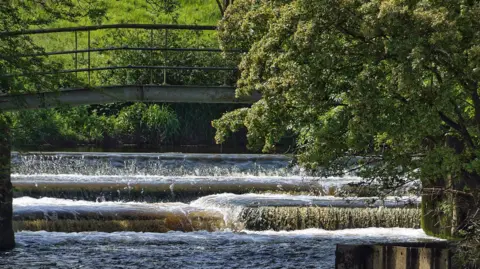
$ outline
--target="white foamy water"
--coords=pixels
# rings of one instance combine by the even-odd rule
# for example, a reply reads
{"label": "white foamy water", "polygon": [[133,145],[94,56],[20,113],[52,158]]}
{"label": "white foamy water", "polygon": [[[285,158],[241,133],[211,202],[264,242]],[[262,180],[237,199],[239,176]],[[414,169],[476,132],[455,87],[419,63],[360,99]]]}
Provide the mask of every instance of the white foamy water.
{"label": "white foamy water", "polygon": [[114,208],[120,206],[143,207],[153,208],[166,207],[174,208],[177,207],[184,207],[189,205],[187,204],[175,202],[173,203],[152,203],[130,202],[96,202],[80,200],[76,200],[53,198],[47,197],[36,199],[38,198],[26,197],[19,198],[13,198],[13,205],[14,209],[18,208],[31,207],[42,207],[42,206],[55,208],[76,207],[82,207],[105,208]]}
{"label": "white foamy water", "polygon": [[[16,232],[18,247],[10,253],[0,253],[0,268],[105,268],[112,265],[118,268],[326,268],[334,268],[334,254],[336,244],[356,244],[430,241],[435,239],[424,234],[421,230],[396,228],[369,228],[331,231],[319,229],[310,229],[291,231],[259,231],[243,230],[236,232],[226,229],[216,232],[197,231],[191,232],[146,233],[124,232],[105,233],[99,232],[66,233],[48,232]],[[118,183],[127,188],[136,184],[167,185],[173,196],[182,184],[200,188],[221,184],[243,187],[253,184],[270,184],[274,191],[281,191],[290,186],[340,186],[361,180],[354,176],[324,178],[316,174],[307,172],[295,165],[290,165],[290,157],[281,155],[229,154],[185,154],[169,153],[165,154],[123,153],[41,153],[25,154],[13,153],[13,184],[20,183],[37,184],[42,189],[48,184],[55,184],[60,190],[63,184],[105,184],[112,187],[113,192],[118,191]],[[59,213],[68,218],[76,219],[79,215],[90,216],[90,213],[113,216],[120,214],[125,217],[136,214],[169,213],[185,215],[191,212],[213,212],[221,222],[222,214],[225,222],[237,220],[241,211],[248,207],[272,206],[293,207],[322,207],[326,206],[355,207],[385,206],[394,207],[418,203],[420,199],[413,197],[388,198],[384,201],[377,201],[373,198],[352,198],[348,200],[325,196],[262,194],[248,194],[238,195],[227,193],[202,197],[190,203],[93,202],[51,198],[36,199],[29,197],[16,198],[13,202],[14,215],[30,214],[35,218],[54,220]]]}
{"label": "white foamy water", "polygon": [[149,153],[145,154],[131,153],[54,153],[32,153],[26,154],[12,153],[12,168],[14,173],[23,175],[40,174],[68,174],[91,175],[145,175],[168,176],[301,176],[306,175],[303,170],[295,166],[289,167],[290,158],[282,155],[228,154],[187,154],[171,153],[157,154]]}
{"label": "white foamy water", "polygon": [[391,239],[399,239],[404,238],[407,240],[425,240],[442,241],[444,240],[427,235],[422,229],[398,228],[373,228],[333,230],[313,229],[309,229],[289,231],[253,231],[245,230],[244,233],[254,235],[276,236],[287,237],[323,237],[321,236],[332,238],[350,238],[361,237],[365,239],[368,238],[376,238],[383,237]]}
{"label": "white foamy water", "polygon": [[382,201],[375,201],[370,198],[355,198],[345,199],[340,197],[272,194],[245,194],[239,195],[231,194],[207,195],[188,204],[184,203],[149,203],[127,202],[96,202],[51,198],[42,198],[38,199],[27,197],[15,198],[13,201],[14,219],[32,218],[41,214],[42,219],[56,219],[60,213],[64,218],[76,219],[81,216],[91,214],[129,217],[135,217],[144,214],[158,215],[164,213],[170,213],[186,215],[192,212],[220,212],[223,216],[225,224],[236,229],[243,229],[243,223],[240,219],[240,215],[246,207],[340,207],[376,207],[380,206],[391,207],[402,207],[419,203],[420,197],[388,197]]}
{"label": "white foamy water", "polygon": [[191,204],[194,205],[204,207],[240,206],[249,207],[272,206],[317,206],[324,207],[328,206],[337,207],[403,207],[411,205],[417,205],[421,202],[421,197],[415,196],[407,196],[397,197],[391,196],[381,199],[378,197],[346,197],[324,196],[299,195],[279,194],[271,194],[267,193],[263,194],[253,194],[253,193],[237,195],[238,194],[223,193],[225,194],[211,195],[200,198]]}
{"label": "white foamy water", "polygon": [[105,217],[108,216],[128,218],[135,218],[145,214],[154,216],[163,215],[167,213],[171,213],[181,215],[186,215],[192,212],[198,212],[204,210],[182,203],[148,203],[126,202],[103,202],[77,201],[65,199],[49,198],[45,198],[37,199],[29,197],[23,197],[13,199],[13,215],[14,219],[21,219],[38,218],[38,214],[41,214],[41,219],[52,220],[56,220],[60,214],[62,218],[75,219],[85,216],[89,216],[93,217],[96,215]]}
{"label": "white foamy water", "polygon": [[283,176],[254,176],[250,175],[234,176],[196,176],[192,175],[180,176],[167,176],[145,175],[92,175],[70,174],[30,174],[26,175],[13,173],[12,176],[12,182],[21,182],[29,183],[33,182],[44,183],[52,182],[57,183],[67,182],[98,183],[123,183],[127,182],[138,183],[192,183],[190,184],[209,182],[226,182],[234,184],[249,183],[267,183],[290,184],[309,184],[313,186],[341,186],[353,182],[360,181],[358,177],[349,176],[343,177],[328,177],[324,178],[314,177],[291,176],[287,177]]}
{"label": "white foamy water", "polygon": [[[284,192],[301,192],[328,193],[339,189],[346,184],[361,181],[355,175],[347,175],[340,177],[322,177],[305,171],[297,166],[289,164],[290,158],[284,155],[240,154],[189,154],[167,153],[163,154],[101,153],[34,153],[24,154],[14,153],[12,161],[13,165],[12,184],[22,190],[20,195],[40,197],[51,195],[64,198],[94,200],[98,197],[104,197],[108,200],[119,200],[126,199],[155,202],[164,201],[191,201],[203,195],[228,192],[239,193],[271,191]],[[62,189],[69,190],[62,193]],[[147,189],[144,195],[143,189]]]}
{"label": "white foamy water", "polygon": [[242,229],[243,225],[241,218],[241,214],[245,208],[250,207],[351,207],[355,208],[378,207],[397,207],[414,206],[420,203],[421,198],[415,196],[393,197],[387,197],[381,200],[376,197],[348,197],[348,198],[329,196],[315,196],[299,195],[277,194],[243,194],[239,195],[228,193],[212,195],[202,197],[192,202],[191,205],[201,208],[216,210],[223,214],[225,223],[238,229]]}
{"label": "white foamy water", "polygon": [[[295,165],[291,165],[291,157],[283,155],[249,154],[195,154],[165,153],[161,154],[153,153],[88,153],[84,152],[74,153],[61,153],[55,152],[47,153],[33,152],[28,154],[12,153],[12,172],[17,178],[29,175],[49,176],[56,175],[60,178],[65,175],[118,176],[158,176],[173,177],[177,176],[216,177],[284,177],[308,179],[313,178],[320,179],[316,173],[307,171]],[[352,175],[335,179],[358,180],[358,178]]]}
{"label": "white foamy water", "polygon": [[383,238],[391,240],[404,240],[408,242],[415,242],[418,240],[422,240],[426,242],[435,241],[446,241],[425,234],[422,229],[396,228],[365,228],[361,229],[348,229],[332,231],[320,229],[310,229],[290,231],[251,231],[247,230],[240,232],[222,231],[224,232],[214,232],[198,231],[189,233],[173,231],[166,233],[147,233],[125,232],[115,232],[111,233],[97,232],[64,233],[60,232],[47,232],[43,231],[33,232],[24,231],[16,234],[23,235],[29,235],[42,237],[39,243],[52,244],[56,244],[65,238],[86,238],[93,241],[101,241],[105,238],[116,239],[125,241],[150,240],[162,239],[163,240],[173,240],[173,241],[193,238],[201,240],[208,240],[209,237],[216,238],[229,238],[235,240],[262,240],[269,241],[272,237],[283,238],[333,238],[356,239]]}
{"label": "white foamy water", "polygon": [[372,200],[372,197],[366,198],[345,198],[329,196],[318,196],[275,194],[245,194],[239,195],[226,193],[226,194],[211,195],[200,198],[194,201],[189,204],[176,202],[170,203],[117,202],[98,202],[53,198],[46,197],[38,199],[30,197],[13,198],[13,204],[14,212],[27,209],[50,210],[69,210],[92,209],[106,211],[115,211],[121,209],[125,209],[140,210],[144,209],[153,210],[170,210],[213,209],[219,209],[223,211],[238,207],[282,206],[312,206],[357,207],[376,207],[380,206],[393,207],[402,207],[407,205],[418,204],[421,198],[417,197],[388,197],[384,200]]}

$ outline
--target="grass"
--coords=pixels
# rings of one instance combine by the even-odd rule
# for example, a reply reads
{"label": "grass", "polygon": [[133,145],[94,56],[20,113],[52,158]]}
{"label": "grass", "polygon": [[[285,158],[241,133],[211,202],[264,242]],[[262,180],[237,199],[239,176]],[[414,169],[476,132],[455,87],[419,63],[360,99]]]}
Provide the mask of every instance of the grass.
{"label": "grass", "polygon": [[180,0],[179,5],[175,12],[171,14],[166,14],[159,9],[163,5],[156,6],[152,6],[145,0],[124,0],[120,1],[114,0],[105,0],[104,2],[107,9],[105,16],[101,21],[93,22],[87,18],[82,18],[79,22],[63,21],[58,21],[52,24],[51,27],[64,27],[82,25],[109,24],[127,23],[164,24],[168,24],[175,23],[174,14],[178,14],[176,21],[179,24],[216,25],[221,16],[215,0]]}
{"label": "grass", "polygon": [[[175,24],[198,25],[216,25],[221,16],[215,1],[180,0],[178,8],[172,13],[167,14],[161,10],[154,8],[145,0],[125,0],[121,1],[111,0],[105,0],[106,14],[100,21],[93,21],[88,18],[81,18],[78,22],[63,20],[58,20],[44,28],[57,28],[79,26],[117,24],[121,23],[140,24]],[[91,48],[98,48],[126,46],[133,46],[138,43],[150,42],[150,31],[138,29],[126,29],[118,30],[103,30],[91,31]],[[79,49],[88,49],[87,32],[77,32],[78,41],[76,46],[74,32],[61,33],[42,34],[32,36],[35,43],[47,51],[61,51]],[[176,40],[181,43],[183,47],[217,47],[217,37],[216,32],[209,31],[198,34],[194,34],[187,31],[176,31]],[[113,59],[123,56],[127,52],[117,52],[91,53],[91,67],[109,66]],[[48,57],[47,62],[61,63],[62,69],[74,69],[74,54],[69,55],[57,55]],[[164,30],[155,30],[153,46],[159,47],[163,45]],[[79,53],[78,58],[78,68],[88,68],[87,53]],[[99,72],[92,73],[94,79],[90,85],[101,84]],[[87,74],[81,73],[77,76],[82,81],[86,82]],[[144,54],[144,52],[132,52],[138,55]],[[142,65],[139,63],[129,63],[135,65]]]}

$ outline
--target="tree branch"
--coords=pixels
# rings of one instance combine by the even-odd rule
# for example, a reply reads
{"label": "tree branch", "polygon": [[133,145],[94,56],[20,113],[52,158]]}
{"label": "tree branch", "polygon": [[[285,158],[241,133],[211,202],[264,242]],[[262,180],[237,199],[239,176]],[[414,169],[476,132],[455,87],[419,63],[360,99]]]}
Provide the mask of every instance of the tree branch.
{"label": "tree branch", "polygon": [[[456,130],[462,137],[465,141],[471,148],[475,149],[476,147],[471,136],[466,128],[462,123],[457,123],[444,114],[443,112],[439,111],[438,113],[442,121],[443,121],[449,126]],[[460,122],[464,121],[463,120],[463,118],[460,113],[460,115],[459,116],[460,111],[458,111],[458,107],[456,106],[455,106],[456,113],[459,118]]]}
{"label": "tree branch", "polygon": [[222,5],[220,0],[216,0],[216,2],[221,13],[221,16],[224,17],[224,7]]}
{"label": "tree branch", "polygon": [[454,105],[454,110],[459,120],[459,125],[462,131],[461,132],[462,135],[471,148],[475,148],[475,145],[471,136],[469,133],[467,128],[466,127],[465,120],[458,106],[452,101],[453,107]]}
{"label": "tree branch", "polygon": [[461,132],[461,128],[459,124],[454,121],[444,114],[443,112],[439,111],[438,113],[442,121],[444,121],[446,124],[459,132]]}
{"label": "tree branch", "polygon": [[478,93],[477,89],[472,89],[471,94],[472,99],[475,110],[474,116],[476,124],[477,124],[477,128],[480,129],[480,97]]}
{"label": "tree branch", "polygon": [[424,191],[428,192],[428,194],[437,194],[443,192],[447,192],[455,194],[459,194],[473,197],[473,194],[471,193],[466,192],[452,189],[448,189],[441,187],[435,187],[431,188],[423,188],[423,192]]}

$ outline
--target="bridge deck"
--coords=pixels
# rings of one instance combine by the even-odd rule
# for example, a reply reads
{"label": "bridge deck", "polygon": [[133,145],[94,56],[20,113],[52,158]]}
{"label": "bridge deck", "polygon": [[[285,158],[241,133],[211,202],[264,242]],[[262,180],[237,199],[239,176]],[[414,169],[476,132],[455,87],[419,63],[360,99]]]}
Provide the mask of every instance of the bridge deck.
{"label": "bridge deck", "polygon": [[[219,58],[221,50],[217,47],[199,44],[194,47],[178,47],[177,43],[169,41],[169,31],[191,31],[192,35],[201,31],[216,31],[216,26],[135,24],[116,24],[112,25],[84,26],[50,29],[39,29],[10,32],[0,32],[0,40],[21,37],[34,42],[30,35],[52,35],[57,39],[59,33],[66,33],[62,36],[74,43],[69,47],[54,51],[38,48],[28,52],[20,51],[9,58],[29,59],[41,62],[53,57],[59,61],[59,66],[42,70],[19,68],[12,68],[13,72],[0,73],[0,79],[7,81],[13,86],[15,81],[22,83],[32,78],[36,79],[52,75],[71,81],[68,76],[76,75],[72,85],[83,85],[56,91],[0,95],[0,111],[7,111],[53,107],[67,105],[71,106],[120,102],[178,102],[201,103],[252,103],[259,100],[259,95],[236,99],[234,86],[207,86],[195,85],[207,81],[217,85],[229,83],[234,85],[236,68],[234,63]],[[106,45],[101,35],[92,38],[90,31],[116,31],[121,29],[128,30],[143,31],[142,44],[130,43],[115,39]],[[215,64],[226,66],[209,66],[209,61],[203,62],[200,53],[207,53],[208,57],[219,57]],[[191,53],[185,55],[199,62],[174,61],[171,59],[181,59],[181,53]],[[127,81],[138,85],[116,85],[123,75]],[[99,83],[100,72],[110,71],[108,76],[103,76]],[[223,52],[237,54],[242,50],[229,50]],[[183,83],[183,75],[186,82],[194,85],[169,85]],[[137,56],[124,58],[127,52]],[[111,60],[107,61],[96,54],[104,56]],[[0,89],[8,93],[12,89]],[[39,89],[39,91],[48,91],[52,89]],[[112,80],[109,76],[118,76]],[[92,58],[91,53],[98,56]],[[171,57],[172,52],[177,58]],[[58,59],[57,56],[67,56]]]}
{"label": "bridge deck", "polygon": [[259,99],[259,95],[256,95],[244,98],[235,98],[235,87],[227,86],[186,86],[164,85],[120,85],[118,86],[112,86],[89,88],[79,88],[65,89],[54,92],[36,93],[0,96],[0,110],[5,111],[55,107],[61,105],[68,105],[73,106],[93,104],[100,104],[118,102],[172,102],[195,103],[253,103]]}

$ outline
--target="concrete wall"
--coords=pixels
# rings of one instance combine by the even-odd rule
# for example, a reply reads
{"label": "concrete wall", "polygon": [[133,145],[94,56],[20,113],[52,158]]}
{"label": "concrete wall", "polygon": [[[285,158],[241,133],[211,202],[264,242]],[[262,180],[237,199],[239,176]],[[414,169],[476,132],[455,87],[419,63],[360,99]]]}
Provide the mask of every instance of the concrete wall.
{"label": "concrete wall", "polygon": [[445,243],[406,243],[404,244],[361,245],[337,245],[336,256],[336,269],[451,269],[451,254]]}

